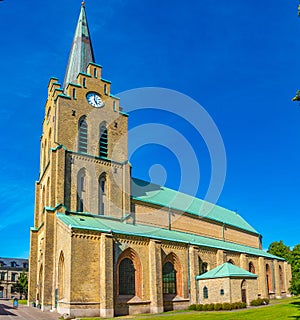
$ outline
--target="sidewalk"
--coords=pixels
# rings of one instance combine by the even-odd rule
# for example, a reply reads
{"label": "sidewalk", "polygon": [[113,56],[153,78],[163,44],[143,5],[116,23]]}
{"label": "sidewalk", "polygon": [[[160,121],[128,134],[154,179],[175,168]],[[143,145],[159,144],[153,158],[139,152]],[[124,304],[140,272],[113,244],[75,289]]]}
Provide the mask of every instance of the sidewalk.
{"label": "sidewalk", "polygon": [[59,319],[59,315],[57,313],[53,312],[43,312],[40,310],[36,308],[30,307],[28,307],[24,305],[20,305],[19,304],[18,309],[14,309],[12,305],[13,305],[11,301],[5,300],[0,300],[0,320],[6,320],[11,319],[18,320],[16,319],[31,320],[57,320]]}

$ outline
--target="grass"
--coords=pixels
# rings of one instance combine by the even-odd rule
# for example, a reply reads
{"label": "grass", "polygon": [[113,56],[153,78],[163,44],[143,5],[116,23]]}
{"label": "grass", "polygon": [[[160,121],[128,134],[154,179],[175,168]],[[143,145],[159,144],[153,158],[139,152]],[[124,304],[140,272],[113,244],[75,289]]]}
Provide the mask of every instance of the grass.
{"label": "grass", "polygon": [[[254,320],[296,320],[296,319],[300,320],[300,297],[287,298],[289,299],[275,300],[270,302],[270,305],[266,306],[245,309],[241,310],[231,311],[206,312],[188,311],[182,311],[180,312],[176,311],[168,312],[158,315],[145,315],[133,316],[119,317],[116,319],[121,319],[123,318],[139,320],[139,319],[164,320],[164,319],[181,320],[187,319],[191,320],[195,320],[200,318],[206,320]],[[81,320],[98,320],[101,318],[81,318]]]}
{"label": "grass", "polygon": [[[18,303],[23,305],[27,305],[27,300],[18,300]],[[12,302],[13,304],[13,300],[9,300]]]}

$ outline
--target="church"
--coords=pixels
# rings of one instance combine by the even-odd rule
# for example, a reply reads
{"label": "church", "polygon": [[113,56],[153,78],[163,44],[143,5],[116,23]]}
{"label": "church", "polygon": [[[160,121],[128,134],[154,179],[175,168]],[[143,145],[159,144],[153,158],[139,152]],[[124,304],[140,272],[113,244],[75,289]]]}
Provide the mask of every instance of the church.
{"label": "church", "polygon": [[184,309],[193,304],[243,301],[249,305],[251,300],[258,298],[279,298],[287,296],[291,273],[290,265],[283,259],[272,255],[262,250],[261,235],[237,213],[216,205],[205,215],[201,209],[206,201],[131,176],[131,167],[128,157],[128,115],[122,109],[122,101],[111,93],[111,82],[102,78],[102,68],[95,60],[86,15],[85,4],[82,3],[63,84],[53,77],[49,81],[40,145],[40,174],[35,186],[34,226],[30,230],[29,290],[28,300],[30,305],[34,302],[44,310],[51,310],[74,317],[87,316],[113,317],[120,315],[147,313],[159,313],[164,311]]}

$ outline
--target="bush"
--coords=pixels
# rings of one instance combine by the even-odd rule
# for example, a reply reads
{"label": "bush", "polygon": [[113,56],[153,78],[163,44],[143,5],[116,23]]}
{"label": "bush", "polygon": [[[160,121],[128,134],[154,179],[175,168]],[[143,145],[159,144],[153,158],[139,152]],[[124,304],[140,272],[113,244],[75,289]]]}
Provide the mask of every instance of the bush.
{"label": "bush", "polygon": [[232,304],[228,303],[223,303],[222,306],[222,310],[232,310]]}
{"label": "bush", "polygon": [[265,305],[269,304],[269,299],[265,298],[267,299],[263,299],[260,298],[256,299],[250,302],[251,307],[252,306],[256,306]]}
{"label": "bush", "polygon": [[195,304],[193,304],[189,306],[188,309],[189,310],[195,310],[193,311],[197,310],[197,305]]}
{"label": "bush", "polygon": [[198,311],[202,311],[203,309],[203,304],[197,304],[196,307],[197,312]]}
{"label": "bush", "polygon": [[[246,308],[246,303],[242,302],[237,302],[233,303],[222,303],[224,304],[219,303],[213,304],[215,303],[205,304],[193,304],[188,307],[189,310],[200,311],[216,311],[225,310],[229,311],[229,310]],[[263,301],[268,299],[257,299],[252,301],[254,303],[260,303],[260,305],[263,304]],[[265,303],[268,303],[268,301],[265,301]]]}
{"label": "bush", "polygon": [[208,309],[208,304],[204,304],[203,306],[202,304],[202,311],[207,311],[208,310],[207,307]]}
{"label": "bush", "polygon": [[222,304],[221,303],[217,303],[215,304],[214,305],[214,310],[217,311],[222,310]]}
{"label": "bush", "polygon": [[214,309],[214,303],[211,303],[207,305],[207,311],[213,311]]}

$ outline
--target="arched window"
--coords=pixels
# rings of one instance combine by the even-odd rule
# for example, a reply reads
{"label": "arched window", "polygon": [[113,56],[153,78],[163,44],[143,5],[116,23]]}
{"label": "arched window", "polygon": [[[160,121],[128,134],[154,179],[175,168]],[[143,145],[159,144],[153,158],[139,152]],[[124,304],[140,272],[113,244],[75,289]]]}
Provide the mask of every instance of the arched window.
{"label": "arched window", "polygon": [[117,264],[117,293],[120,295],[134,295],[141,298],[142,296],[142,267],[141,262],[136,252],[132,248],[128,248],[122,252],[118,259]]}
{"label": "arched window", "polygon": [[104,157],[107,158],[108,154],[108,133],[107,128],[105,123],[103,123],[100,125],[100,129],[99,146],[99,153],[100,157]]}
{"label": "arched window", "polygon": [[113,111],[117,111],[116,102],[117,101],[113,101]]}
{"label": "arched window", "polygon": [[107,210],[106,206],[107,200],[106,202],[107,196],[107,188],[106,179],[105,175],[101,175],[99,179],[99,184],[98,188],[99,192],[98,203],[99,201],[98,207],[98,211],[99,215],[104,215]]}
{"label": "arched window", "polygon": [[88,127],[85,116],[84,116],[79,119],[78,128],[78,151],[81,152],[87,153],[88,137]]}
{"label": "arched window", "polygon": [[203,297],[204,299],[208,299],[208,288],[205,286],[204,285],[203,292]]}
{"label": "arched window", "polygon": [[120,262],[119,267],[119,295],[135,295],[135,270],[134,265],[131,259],[127,258],[125,258]]}
{"label": "arched window", "polygon": [[231,258],[230,260],[229,258],[228,263],[232,263],[230,264],[234,265],[234,262]]}
{"label": "arched window", "polygon": [[64,296],[64,256],[62,251],[60,254],[58,265],[58,298],[59,300],[63,298]]}
{"label": "arched window", "polygon": [[205,261],[204,263],[200,257],[198,258],[199,266],[199,275],[200,275],[208,271],[208,265]]}
{"label": "arched window", "polygon": [[166,262],[163,267],[163,293],[166,294],[176,294],[176,273],[174,267],[174,265],[170,262]]}
{"label": "arched window", "polygon": [[85,208],[86,190],[86,174],[85,169],[81,169],[78,173],[77,178],[77,211],[79,212],[83,212]]}
{"label": "arched window", "polygon": [[286,291],[284,290],[283,275],[282,267],[280,265],[279,267],[279,273],[280,287],[281,292],[282,292]]}
{"label": "arched window", "polygon": [[43,298],[43,265],[41,265],[39,271],[38,283],[37,300],[41,302],[42,302]]}
{"label": "arched window", "polygon": [[45,205],[48,206],[50,206],[50,177],[48,177],[47,182],[46,189],[47,197]]}
{"label": "arched window", "polygon": [[45,139],[44,146],[43,155],[43,157],[44,161],[43,159],[44,168],[46,167],[47,163],[47,154],[48,154],[47,152],[48,148],[47,143],[47,139]]}
{"label": "arched window", "polygon": [[269,264],[266,264],[266,274],[267,286],[268,292],[272,292],[273,290],[272,279],[271,270]]}
{"label": "arched window", "polygon": [[253,273],[254,275],[255,273],[255,268],[252,262],[249,262],[249,269],[248,267],[249,272]]}
{"label": "arched window", "polygon": [[107,94],[107,84],[104,84],[104,94]]}

